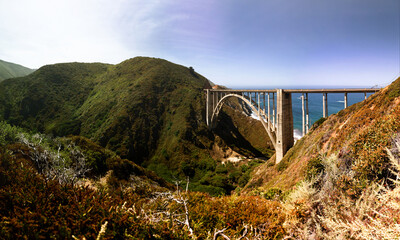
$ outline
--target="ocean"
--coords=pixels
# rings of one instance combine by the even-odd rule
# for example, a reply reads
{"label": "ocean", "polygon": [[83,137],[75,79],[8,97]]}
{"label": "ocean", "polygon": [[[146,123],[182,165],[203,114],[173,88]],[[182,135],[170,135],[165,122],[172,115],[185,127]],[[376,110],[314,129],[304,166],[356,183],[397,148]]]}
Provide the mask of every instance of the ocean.
{"label": "ocean", "polygon": [[[311,129],[312,124],[318,120],[323,117],[323,93],[308,93],[309,122],[309,126]],[[295,139],[299,139],[303,136],[302,129],[302,106],[301,93],[292,93],[292,102],[294,137]],[[344,93],[329,93],[327,98],[328,106],[328,115],[334,114],[345,108],[344,107]],[[364,100],[365,98],[364,93],[348,93],[347,96],[348,102],[348,106]],[[348,87],[329,87],[338,89],[343,88],[350,88]],[[263,99],[260,99],[262,108],[264,106]],[[272,99],[270,100],[271,110],[270,109],[272,115]],[[367,97],[371,96],[374,93],[367,93]],[[306,89],[308,88],[302,87],[301,87],[295,89]],[[319,88],[322,89],[328,89],[330,88],[324,87]],[[254,113],[252,116],[257,119],[257,117]],[[253,100],[257,99],[253,94]],[[269,89],[267,88],[257,88],[260,89]],[[240,88],[243,89],[251,89],[249,88]],[[359,88],[365,88],[363,87],[356,87]],[[270,96],[272,97],[272,93]],[[275,97],[276,100],[276,94]]]}
{"label": "ocean", "polygon": [[[308,99],[309,115],[310,122],[309,126],[311,127],[314,122],[323,117],[323,98],[322,93],[309,93],[308,95],[309,101]],[[293,123],[295,139],[302,137],[302,102],[300,93],[293,93],[292,96]],[[327,98],[328,104],[328,115],[334,114],[345,108],[344,107],[344,93],[329,93]],[[348,106],[363,101],[365,98],[364,93],[348,93],[347,96],[348,102]],[[374,93],[367,93],[367,97],[371,96]]]}

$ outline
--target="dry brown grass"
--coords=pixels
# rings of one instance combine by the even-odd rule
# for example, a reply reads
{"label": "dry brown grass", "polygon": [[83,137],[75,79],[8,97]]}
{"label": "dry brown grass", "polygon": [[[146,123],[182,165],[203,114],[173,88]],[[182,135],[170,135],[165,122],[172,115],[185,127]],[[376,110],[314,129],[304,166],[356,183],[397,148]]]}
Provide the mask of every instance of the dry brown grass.
{"label": "dry brown grass", "polygon": [[336,164],[337,158],[333,156],[324,159],[322,163],[325,168],[324,173],[309,181],[304,181],[296,187],[296,190],[292,192],[286,201],[285,205],[288,216],[285,224],[288,234],[287,239],[400,239],[400,169],[399,160],[400,144],[394,140],[395,147],[387,151],[393,167],[393,172],[396,179],[391,179],[385,183],[375,183],[366,188],[360,197],[356,200],[341,190],[337,180],[342,177],[346,176],[351,178],[354,173],[350,170],[339,169]]}

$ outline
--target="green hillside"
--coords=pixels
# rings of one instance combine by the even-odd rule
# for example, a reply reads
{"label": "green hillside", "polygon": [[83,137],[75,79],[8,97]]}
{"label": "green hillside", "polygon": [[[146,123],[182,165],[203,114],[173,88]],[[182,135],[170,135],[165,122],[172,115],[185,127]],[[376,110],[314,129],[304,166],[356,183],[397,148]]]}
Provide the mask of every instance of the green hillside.
{"label": "green hillside", "polygon": [[266,191],[273,188],[278,188],[285,191],[292,189],[298,182],[316,175],[323,170],[322,161],[327,157],[334,156],[337,160],[337,164],[344,173],[348,170],[348,176],[342,176],[344,182],[342,186],[355,196],[359,196],[363,188],[375,182],[384,180],[391,176],[390,163],[386,148],[390,149],[394,146],[400,130],[400,78],[390,85],[362,102],[355,104],[339,112],[319,121],[306,136],[297,141],[294,147],[288,151],[280,163],[272,167],[265,164],[259,167],[249,184],[249,191],[254,190],[255,185],[261,191]]}
{"label": "green hillside", "polygon": [[[258,143],[257,128],[253,128],[255,139],[243,137],[244,131],[236,128],[235,124],[223,124],[215,134],[209,130],[205,124],[205,99],[203,89],[211,87],[209,81],[191,68],[184,67],[161,59],[137,57],[116,65],[75,63],[69,63],[44,66],[29,76],[0,83],[0,119],[16,125],[55,136],[78,135],[86,137],[115,152],[120,156],[153,170],[162,177],[171,181],[189,176],[192,180],[191,188],[217,193],[229,193],[238,186],[244,186],[248,179],[250,171],[259,161],[247,161],[251,166],[242,171],[247,172],[245,177],[241,177],[239,164],[231,164],[219,169],[220,161],[227,157],[226,151],[249,157],[272,155],[271,146],[265,140],[263,145]],[[239,141],[233,141],[224,133],[236,131]],[[242,114],[232,114],[232,122],[242,121],[241,125],[247,122],[243,117],[234,118]],[[219,120],[226,121],[231,118],[227,115]]]}
{"label": "green hillside", "polygon": [[[16,79],[9,79],[1,82],[0,95],[0,115],[3,120],[7,119],[10,123],[38,131],[48,133],[52,133],[55,126],[61,126],[64,121],[69,121],[73,116],[76,110],[86,99],[95,84],[95,77],[107,70],[108,65],[102,64],[67,63],[45,66],[39,69],[32,74],[28,76]],[[70,132],[69,134],[80,133],[78,132]]]}
{"label": "green hillside", "polygon": [[34,71],[33,69],[30,69],[20,65],[0,60],[0,82],[6,79],[11,78],[26,76]]}

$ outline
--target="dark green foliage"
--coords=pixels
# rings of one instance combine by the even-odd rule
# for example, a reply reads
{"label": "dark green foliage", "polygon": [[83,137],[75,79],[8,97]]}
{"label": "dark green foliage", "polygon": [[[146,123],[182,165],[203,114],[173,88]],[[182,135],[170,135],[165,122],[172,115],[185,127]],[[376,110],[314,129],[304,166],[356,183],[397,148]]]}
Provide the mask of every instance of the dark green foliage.
{"label": "dark green foliage", "polygon": [[289,159],[291,158],[286,157],[284,158],[276,165],[276,169],[281,172],[284,171],[289,165],[290,161]]}
{"label": "dark green foliage", "polygon": [[58,129],[61,125],[63,129],[67,129],[76,131],[76,123],[71,124],[75,119],[75,111],[85,100],[95,84],[94,79],[107,69],[109,65],[101,64],[68,63],[45,66],[36,71],[32,74],[22,78],[6,80],[0,83],[0,118],[14,124],[36,130],[43,131],[47,133],[64,133]]}
{"label": "dark green foliage", "polygon": [[388,96],[390,100],[396,98],[400,96],[400,88],[398,89],[396,89],[390,92],[390,94]]}
{"label": "dark green foliage", "polygon": [[[186,176],[190,176],[191,180],[190,189],[194,191],[203,191],[215,196],[230,194],[232,190],[236,189],[237,183],[237,179],[229,177],[232,171],[237,171],[237,167],[229,163],[225,164],[218,163],[214,160],[210,158],[204,158],[199,161],[193,161],[183,162],[182,165],[186,167],[185,172]],[[190,169],[190,172],[187,170]]]}
{"label": "dark green foliage", "polygon": [[216,173],[219,174],[226,174],[228,171],[227,166],[223,164],[219,165],[218,165],[215,170]]}
{"label": "dark green foliage", "polygon": [[240,168],[242,173],[240,175],[239,179],[237,180],[239,187],[244,187],[249,181],[251,177],[251,173],[253,172],[254,168],[264,163],[264,161],[255,159],[257,160],[252,160],[247,164],[241,165]]}
{"label": "dark green foliage", "polygon": [[315,129],[319,126],[324,122],[326,121],[324,120],[328,119],[323,117],[319,119],[312,125],[310,132],[311,131]]}
{"label": "dark green foliage", "polygon": [[71,136],[64,138],[60,139],[66,146],[71,145],[80,150],[83,154],[86,160],[87,165],[90,170],[89,175],[94,176],[103,175],[109,169],[106,163],[109,159],[112,159],[116,157],[115,153],[112,152],[91,141],[91,140],[84,137],[78,136]]}
{"label": "dark green foliage", "polygon": [[60,122],[58,128],[52,130],[52,133],[56,136],[78,135],[79,135],[80,131],[81,123],[79,120],[66,120],[68,121]]}
{"label": "dark green foliage", "polygon": [[186,175],[184,176],[193,177],[195,175],[196,167],[197,169],[197,164],[193,161],[183,161],[181,164],[181,171]]}
{"label": "dark green foliage", "polygon": [[217,163],[216,161],[211,158],[205,158],[201,159],[198,163],[198,167],[201,169],[203,169],[207,171],[214,171],[216,169]]}
{"label": "dark green foliage", "polygon": [[115,159],[110,159],[107,163],[108,168],[114,171],[115,172],[113,172],[116,177],[120,179],[128,180],[129,178],[132,174],[139,175],[143,175],[143,172],[140,171],[140,169],[127,159],[123,159],[113,158]]}
{"label": "dark green foliage", "polygon": [[389,101],[393,100],[395,98],[400,97],[400,81],[396,80],[398,81],[393,82],[389,87],[387,97]]}
{"label": "dark green foliage", "polygon": [[322,163],[322,159],[327,157],[323,155],[318,155],[317,157],[311,158],[307,164],[305,176],[307,180],[310,180],[316,177],[321,173],[323,173],[324,169],[324,165]]}
{"label": "dark green foliage", "polygon": [[194,183],[196,184],[191,184],[191,187],[192,191],[204,192],[209,194],[212,196],[222,196],[226,195],[226,190],[222,188],[210,185],[208,184],[210,183],[204,184],[206,185],[199,183]]}
{"label": "dark green foliage", "polygon": [[196,171],[194,175],[191,179],[190,189],[194,191],[204,191],[214,196],[227,195],[231,194],[233,190],[242,188],[247,184],[251,176],[253,169],[264,162],[260,160],[254,160],[246,161],[239,163],[235,163],[227,162],[223,164],[217,162],[211,159],[208,160],[203,160],[196,164],[191,167]]}
{"label": "dark green foliage", "polygon": [[20,128],[13,126],[10,125],[3,121],[0,121],[0,147],[14,142],[17,141],[18,136],[21,132],[22,131]]}
{"label": "dark green foliage", "polygon": [[250,179],[250,176],[249,171],[246,171],[246,172],[242,174],[238,180],[238,183],[239,187],[243,187],[247,184]]}
{"label": "dark green foliage", "polygon": [[269,200],[275,200],[282,199],[282,197],[283,193],[281,189],[276,188],[272,188],[268,190],[264,195],[265,198]]}

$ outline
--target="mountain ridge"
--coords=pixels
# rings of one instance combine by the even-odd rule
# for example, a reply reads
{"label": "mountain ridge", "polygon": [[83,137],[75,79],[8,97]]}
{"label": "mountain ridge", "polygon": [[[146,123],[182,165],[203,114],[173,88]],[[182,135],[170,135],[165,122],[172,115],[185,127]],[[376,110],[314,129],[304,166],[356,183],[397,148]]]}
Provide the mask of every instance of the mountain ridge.
{"label": "mountain ridge", "polygon": [[6,79],[11,78],[22,77],[27,75],[35,71],[34,69],[30,69],[21,65],[9,62],[2,60],[0,60],[0,82]]}
{"label": "mountain ridge", "polygon": [[[203,187],[212,182],[217,186],[213,191],[228,193],[237,186],[240,176],[228,181],[229,171],[237,171],[239,166],[232,166],[220,173],[227,176],[222,179],[217,176],[216,167],[222,159],[227,158],[226,152],[253,158],[259,156],[271,154],[271,145],[266,141],[257,145],[259,134],[253,134],[250,140],[243,137],[244,127],[237,130],[235,124],[223,125],[218,135],[209,130],[205,123],[205,99],[203,89],[212,87],[209,80],[189,68],[161,59],[142,57],[136,57],[115,65],[96,63],[65,63],[44,66],[29,76],[0,83],[0,120],[7,120],[9,123],[55,136],[82,135],[117,153],[121,157],[142,165],[155,172],[162,177],[171,181],[177,178],[184,178],[186,174],[192,178],[192,187]],[[235,131],[240,138],[232,142],[224,132]],[[236,118],[245,124],[250,122],[238,114]],[[245,131],[257,131],[257,125]]]}

